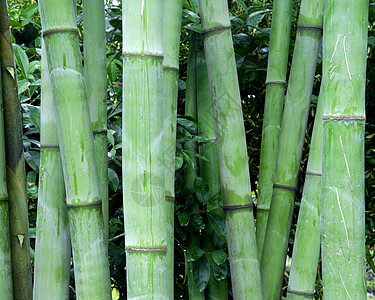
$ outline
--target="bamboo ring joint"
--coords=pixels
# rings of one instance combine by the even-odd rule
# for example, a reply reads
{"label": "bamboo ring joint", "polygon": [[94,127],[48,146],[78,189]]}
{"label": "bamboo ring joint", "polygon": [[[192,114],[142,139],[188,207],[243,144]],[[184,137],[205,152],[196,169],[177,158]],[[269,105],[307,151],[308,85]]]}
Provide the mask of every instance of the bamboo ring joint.
{"label": "bamboo ring joint", "polygon": [[59,148],[59,145],[44,144],[46,145],[41,145],[40,148],[41,149],[58,150],[59,150],[60,146]]}
{"label": "bamboo ring joint", "polygon": [[354,116],[335,116],[333,117],[323,117],[322,120],[325,121],[342,121],[340,120],[349,121],[365,121],[365,119],[364,117]]}
{"label": "bamboo ring joint", "polygon": [[282,189],[289,190],[296,192],[299,190],[295,187],[287,186],[283,185],[279,185],[275,184],[273,186],[274,188],[278,188]]}
{"label": "bamboo ring joint", "polygon": [[226,30],[231,29],[231,26],[216,26],[218,27],[214,27],[210,29],[204,30],[202,30],[201,34],[204,39],[206,37],[204,36],[215,33],[219,33]]}
{"label": "bamboo ring joint", "polygon": [[165,196],[165,198],[166,200],[171,202],[175,202],[175,197],[169,196]]}
{"label": "bamboo ring joint", "polygon": [[164,56],[159,54],[143,53],[122,53],[123,58],[124,57],[133,56],[150,57],[158,58],[163,59],[164,57]]}
{"label": "bamboo ring joint", "polygon": [[323,27],[321,26],[308,26],[300,25],[302,26],[297,26],[297,30],[310,30],[323,31]]}
{"label": "bamboo ring joint", "polygon": [[314,294],[312,293],[307,293],[295,291],[289,290],[287,292],[288,294],[292,294],[299,295],[311,298],[315,297],[314,296]]}
{"label": "bamboo ring joint", "polygon": [[107,133],[107,130],[99,130],[97,131],[93,131],[93,135],[96,136],[94,135],[105,134]]}
{"label": "bamboo ring joint", "polygon": [[166,66],[162,68],[164,69],[162,70],[166,70],[173,71],[179,73],[179,68],[177,67],[170,67]]}
{"label": "bamboo ring joint", "polygon": [[100,206],[102,205],[102,201],[97,202],[93,203],[92,203],[80,205],[67,205],[65,206],[69,209],[73,209],[85,207],[93,207]]}
{"label": "bamboo ring joint", "polygon": [[235,205],[227,206],[223,206],[223,209],[226,211],[238,210],[243,209],[250,208],[251,211],[253,208],[253,204],[251,203],[248,204],[242,205]]}
{"label": "bamboo ring joint", "polygon": [[43,37],[44,37],[51,34],[56,33],[73,33],[77,35],[78,35],[78,30],[73,28],[71,29],[57,29],[47,30],[42,33]]}
{"label": "bamboo ring joint", "polygon": [[140,253],[149,252],[167,252],[167,247],[125,247],[125,251],[128,252],[142,252]]}

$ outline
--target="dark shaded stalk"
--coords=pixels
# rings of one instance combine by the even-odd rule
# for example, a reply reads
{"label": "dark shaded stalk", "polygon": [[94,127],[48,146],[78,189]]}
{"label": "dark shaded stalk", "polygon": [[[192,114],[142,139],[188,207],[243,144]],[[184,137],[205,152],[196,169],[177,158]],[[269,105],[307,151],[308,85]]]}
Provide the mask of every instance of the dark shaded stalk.
{"label": "dark shaded stalk", "polygon": [[23,134],[21,109],[18,94],[15,62],[14,62],[12,41],[10,32],[7,5],[7,1],[1,1],[0,6],[0,57],[3,101],[6,154],[6,176],[9,202],[10,236],[14,295],[14,299],[27,300],[32,298],[32,282],[30,252],[30,244],[28,232],[28,212],[26,188],[26,181],[23,142]]}

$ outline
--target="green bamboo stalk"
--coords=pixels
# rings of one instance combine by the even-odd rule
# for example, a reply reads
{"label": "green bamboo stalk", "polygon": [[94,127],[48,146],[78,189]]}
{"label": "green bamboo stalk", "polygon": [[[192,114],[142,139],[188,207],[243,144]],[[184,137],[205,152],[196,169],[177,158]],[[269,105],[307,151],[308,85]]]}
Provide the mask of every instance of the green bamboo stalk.
{"label": "green bamboo stalk", "polygon": [[49,76],[44,43],[42,43],[41,84],[41,144],[40,165],[37,224],[34,271],[34,286],[33,299],[69,299],[70,266],[71,250],[68,215],[65,203],[65,188],[58,141],[51,82]]}
{"label": "green bamboo stalk", "polygon": [[[209,87],[208,74],[204,50],[203,48],[197,55],[197,100],[199,131],[199,135],[208,141],[199,145],[199,152],[209,160],[209,162],[201,160],[199,169],[201,177],[206,180],[209,187],[210,198],[221,191],[216,139],[211,95]],[[210,277],[208,285],[206,289],[206,298],[210,300],[224,300],[228,299],[227,279],[218,282],[214,277],[213,266],[214,262],[212,257],[212,253],[215,249],[213,242],[214,230],[212,226],[207,222],[206,228],[203,233],[203,243],[206,257],[211,267]],[[212,212],[225,218],[223,208],[219,207],[212,211]]]}
{"label": "green bamboo stalk", "polygon": [[256,231],[259,261],[261,259],[266,229],[271,201],[278,149],[279,139],[283,110],[289,49],[290,33],[293,0],[274,0],[273,7],[270,43],[269,48],[266,84],[266,92],[263,123],[260,162],[258,190],[257,215]]}
{"label": "green bamboo stalk", "polygon": [[164,1],[163,39],[164,54],[163,69],[163,89],[164,149],[165,177],[165,191],[166,207],[167,229],[167,294],[170,300],[174,298],[174,211],[175,191],[174,187],[175,171],[176,135],[177,106],[178,92],[179,64],[179,47],[181,27],[182,11],[182,0],[176,0],[172,1]]}
{"label": "green bamboo stalk", "polygon": [[[3,100],[2,97],[2,89],[0,89],[0,228],[2,228],[0,235],[0,289],[3,300],[13,300],[12,270],[11,259],[10,238],[9,219],[8,195],[6,181],[5,139],[4,132]],[[0,73],[0,83],[1,81],[1,71]]]}
{"label": "green bamboo stalk", "polygon": [[76,22],[72,0],[55,1],[51,0],[43,0],[39,2],[49,72],[52,84],[57,122],[58,133],[67,199],[67,204],[73,254],[77,299],[110,299],[110,282],[108,261],[101,204],[101,199],[90,117],[85,92],[85,86],[78,40]]}
{"label": "green bamboo stalk", "polygon": [[22,118],[17,86],[16,69],[14,62],[12,40],[9,25],[9,21],[6,1],[0,1],[0,37],[0,57],[3,101],[6,161],[6,175],[9,204],[10,234],[13,286],[14,299],[27,300],[32,298],[32,282],[30,252],[30,243],[28,233],[28,213],[26,187],[26,179],[23,146],[23,139]]}
{"label": "green bamboo stalk", "polygon": [[322,249],[323,295],[324,299],[366,299],[365,263],[365,207],[364,178],[364,145],[366,69],[368,16],[369,2],[365,0],[354,1],[346,0],[326,0],[324,7],[323,72],[323,147],[322,208],[322,230],[321,245]]}
{"label": "green bamboo stalk", "polygon": [[225,214],[232,283],[233,297],[237,299],[262,299],[262,292],[252,209],[250,178],[248,164],[248,159],[239,88],[231,34],[228,7],[227,1],[199,0],[202,23],[202,29],[209,79],[214,110],[216,135],[218,146],[218,157],[224,206],[226,210]]}
{"label": "green bamboo stalk", "polygon": [[165,288],[167,283],[167,229],[164,172],[163,115],[163,106],[162,102],[163,94],[163,41],[162,37],[163,1],[141,0],[132,0],[123,2],[123,54],[124,58],[123,89],[123,154],[124,160],[123,169],[125,228],[126,235],[125,244],[127,267],[127,293],[128,299],[169,299],[169,291]]}
{"label": "green bamboo stalk", "polygon": [[106,37],[105,24],[104,1],[98,0],[85,0],[83,3],[83,36],[84,58],[84,72],[87,96],[94,139],[95,151],[99,178],[103,217],[104,223],[105,240],[108,240],[108,222],[109,216],[108,193],[108,165],[107,132],[107,81],[106,58]]}
{"label": "green bamboo stalk", "polygon": [[[192,34],[190,42],[190,46],[188,55],[186,88],[185,111],[185,115],[196,120],[197,118],[197,69],[196,36]],[[189,299],[196,300],[204,300],[205,298],[204,292],[201,292],[196,285],[193,276],[193,262],[187,262],[187,267],[188,289]],[[194,193],[194,182],[198,174],[196,157],[191,157],[191,160],[195,163],[195,167],[185,163],[184,172],[184,179],[185,189]],[[200,235],[195,232],[190,233],[189,247],[196,245],[195,246],[201,247],[200,242]],[[185,149],[190,152],[197,153],[197,142],[189,141],[185,143]],[[199,210],[198,204],[195,210]]]}
{"label": "green bamboo stalk", "polygon": [[322,130],[323,126],[322,119],[322,102],[319,101],[316,113],[310,148],[308,164],[307,166],[304,187],[297,224],[297,228],[294,243],[287,298],[289,300],[313,298],[318,264],[320,252],[320,239],[321,225],[320,227],[321,195],[322,167]]}
{"label": "green bamboo stalk", "polygon": [[299,168],[301,159],[313,85],[316,65],[322,32],[322,2],[316,1],[304,1],[301,6],[294,52],[280,135],[279,147],[271,207],[266,232],[262,256],[261,267],[263,290],[265,299],[274,299],[280,297],[283,279],[286,255],[289,239],[289,235],[295,195],[297,189]]}

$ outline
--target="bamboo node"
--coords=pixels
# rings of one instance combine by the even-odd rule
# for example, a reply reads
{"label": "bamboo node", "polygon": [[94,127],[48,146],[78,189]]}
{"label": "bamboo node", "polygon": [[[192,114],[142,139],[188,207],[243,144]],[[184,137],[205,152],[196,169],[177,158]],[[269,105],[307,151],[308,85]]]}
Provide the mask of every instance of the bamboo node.
{"label": "bamboo node", "polygon": [[122,55],[123,57],[134,56],[148,57],[152,57],[157,58],[164,59],[164,55],[157,54],[145,53],[122,53]]}
{"label": "bamboo node", "polygon": [[296,291],[291,290],[287,290],[287,293],[290,294],[299,295],[307,297],[312,298],[314,297],[314,293],[307,293]]}
{"label": "bamboo node", "polygon": [[164,65],[163,70],[167,70],[172,71],[179,73],[179,68],[177,67],[171,67],[165,66]]}
{"label": "bamboo node", "polygon": [[165,199],[168,201],[175,202],[175,197],[171,196],[165,196]]}
{"label": "bamboo node", "polygon": [[59,150],[60,146],[59,148],[59,145],[45,144],[43,145],[42,146],[41,144],[40,149],[55,150]]}
{"label": "bamboo node", "polygon": [[270,210],[270,208],[258,208],[257,206],[257,212],[269,212]]}
{"label": "bamboo node", "polygon": [[222,206],[222,207],[225,211],[227,210],[231,211],[234,210],[238,210],[243,209],[250,208],[251,211],[253,208],[253,204],[251,203],[248,204],[242,205],[238,205]]}
{"label": "bamboo node", "polygon": [[43,34],[43,38],[44,37],[51,34],[56,33],[73,33],[77,35],[79,34],[77,29],[73,28],[71,29],[55,29],[43,31],[42,36]]}
{"label": "bamboo node", "polygon": [[231,26],[216,26],[218,27],[214,27],[210,29],[202,30],[201,34],[204,39],[206,37],[204,36],[214,33],[219,33],[226,30],[231,29]]}
{"label": "bamboo node", "polygon": [[93,131],[93,135],[96,136],[94,135],[105,134],[107,133],[107,130],[105,129],[103,130]]}
{"label": "bamboo node", "polygon": [[66,205],[67,209],[73,209],[85,207],[93,207],[100,206],[102,205],[102,201],[100,201],[98,202],[93,203],[78,205]]}
{"label": "bamboo node", "polygon": [[303,25],[299,25],[301,26],[297,26],[297,30],[310,30],[323,31],[323,27],[321,26],[313,26]]}
{"label": "bamboo node", "polygon": [[287,87],[287,83],[284,81],[269,81],[265,83],[267,87],[267,85],[283,85],[286,87]]}
{"label": "bamboo node", "polygon": [[274,184],[273,187],[276,188],[284,189],[289,190],[296,192],[298,191],[298,188],[289,186]]}
{"label": "bamboo node", "polygon": [[322,174],[310,172],[306,172],[306,175],[314,176],[321,177],[322,175]]}
{"label": "bamboo node", "polygon": [[167,247],[125,247],[125,251],[128,252],[142,252],[140,253],[149,252],[167,252]]}
{"label": "bamboo node", "polygon": [[333,117],[323,117],[322,120],[325,121],[339,121],[343,120],[350,121],[365,121],[365,119],[364,117],[354,116],[335,116]]}

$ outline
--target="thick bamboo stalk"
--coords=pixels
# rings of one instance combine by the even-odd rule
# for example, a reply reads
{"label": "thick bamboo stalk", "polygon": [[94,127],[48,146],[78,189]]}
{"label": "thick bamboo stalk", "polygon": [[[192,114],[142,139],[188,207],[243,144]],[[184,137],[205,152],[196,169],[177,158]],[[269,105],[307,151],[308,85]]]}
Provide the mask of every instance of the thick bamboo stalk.
{"label": "thick bamboo stalk", "polygon": [[322,101],[319,101],[316,113],[310,148],[309,157],[306,173],[303,193],[299,213],[293,251],[287,298],[291,300],[298,299],[304,300],[307,296],[313,298],[318,264],[320,252],[320,242],[321,224],[320,220],[321,204],[322,159],[322,129],[323,125],[322,120]]}
{"label": "thick bamboo stalk", "polygon": [[[4,300],[12,300],[13,298],[12,273],[11,256],[10,240],[9,217],[9,202],[6,181],[5,139],[4,132],[3,102],[2,95],[2,89],[0,89],[0,227],[2,229],[0,233],[0,287],[1,295]],[[1,71],[0,73],[0,83],[1,81]]]}
{"label": "thick bamboo stalk", "polygon": [[69,299],[70,265],[71,251],[70,234],[68,216],[65,201],[65,188],[58,141],[53,100],[51,81],[50,82],[44,43],[42,44],[41,87],[41,145],[40,164],[39,185],[37,223],[35,254],[34,271],[34,285],[33,300],[52,299]]}
{"label": "thick bamboo stalk", "polygon": [[49,72],[52,84],[56,114],[58,133],[67,199],[68,214],[70,227],[74,264],[77,298],[82,299],[110,299],[110,282],[108,261],[101,205],[101,199],[91,124],[85,91],[85,84],[82,69],[81,54],[79,50],[76,22],[72,1],[68,0],[60,1],[44,0],[39,2],[43,31],[43,36],[45,41]]}
{"label": "thick bamboo stalk", "polygon": [[261,258],[272,195],[273,186],[277,157],[280,132],[283,110],[289,49],[291,19],[292,13],[292,0],[275,0],[273,4],[270,44],[269,48],[266,84],[266,94],[264,112],[261,147],[258,192],[256,234],[257,238],[258,253],[259,261]]}
{"label": "thick bamboo stalk", "polygon": [[6,161],[6,175],[9,203],[10,236],[13,284],[14,299],[27,300],[32,298],[32,282],[30,252],[30,243],[28,233],[28,219],[26,187],[26,179],[23,146],[23,139],[22,118],[17,86],[16,69],[14,62],[12,40],[9,25],[9,21],[6,1],[0,1],[0,57],[3,101]]}
{"label": "thick bamboo stalk", "polygon": [[[196,37],[193,33],[190,42],[190,46],[188,55],[186,88],[185,111],[185,115],[194,119],[197,120],[197,64],[196,41]],[[199,290],[196,285],[193,276],[193,262],[187,262],[188,294],[190,300],[205,300],[205,294]],[[194,192],[194,182],[198,174],[197,165],[197,159],[193,156],[191,160],[195,162],[195,167],[185,163],[184,172],[184,179],[185,189],[191,192]],[[194,246],[201,247],[200,235],[196,232],[191,232],[189,242],[189,247]],[[196,142],[190,141],[185,143],[185,149],[196,154],[197,150],[197,146]],[[199,210],[198,204],[195,210]]]}
{"label": "thick bamboo stalk", "polygon": [[100,188],[104,224],[105,240],[108,240],[108,209],[108,160],[107,137],[107,90],[106,47],[105,15],[104,12],[104,1],[98,0],[85,0],[83,3],[83,35],[84,57],[84,72],[87,96],[93,133]]}
{"label": "thick bamboo stalk", "polygon": [[321,239],[323,282],[324,288],[323,295],[324,299],[366,299],[365,262],[365,213],[364,174],[364,143],[365,109],[366,67],[367,45],[368,15],[369,4],[367,0],[352,1],[348,0],[326,0],[324,7],[323,74],[323,167],[322,190],[322,235]]}
{"label": "thick bamboo stalk", "polygon": [[[197,102],[199,131],[199,135],[208,141],[199,145],[199,152],[209,160],[209,162],[201,160],[199,166],[199,172],[201,177],[207,181],[210,193],[210,198],[221,191],[219,167],[218,161],[216,139],[211,95],[209,85],[208,74],[204,50],[203,48],[197,55]],[[215,249],[213,241],[214,231],[213,227],[207,221],[206,227],[203,233],[203,244],[206,257],[210,265],[210,278],[205,292],[207,300],[224,300],[228,299],[227,279],[218,282],[214,277],[213,266],[214,262],[212,257],[212,253]],[[225,218],[223,208],[219,207],[212,211],[212,212]]]}
{"label": "thick bamboo stalk", "polygon": [[232,41],[227,1],[199,0],[202,23],[202,32],[204,40],[204,44],[215,117],[215,127],[218,146],[218,157],[225,212],[233,295],[234,299],[262,299],[262,293],[253,216],[252,211],[251,189],[245,133],[242,115],[241,102]]}
{"label": "thick bamboo stalk", "polygon": [[261,268],[263,291],[265,299],[274,299],[280,297],[284,273],[286,253],[289,241],[289,234],[294,203],[295,195],[298,188],[298,176],[306,129],[316,66],[322,31],[322,2],[316,1],[302,2],[298,25],[297,34],[293,58],[281,128],[278,154],[270,214],[268,220],[262,256]]}
{"label": "thick bamboo stalk", "polygon": [[126,238],[125,243],[127,266],[127,293],[128,299],[169,299],[168,289],[165,288],[167,283],[167,229],[164,172],[163,115],[163,42],[162,35],[163,1],[142,0],[144,1],[132,0],[123,3],[123,55],[124,59],[123,88],[123,155],[124,213]]}
{"label": "thick bamboo stalk", "polygon": [[167,281],[166,288],[169,299],[174,299],[174,225],[175,191],[174,187],[175,171],[176,135],[177,102],[178,94],[179,62],[179,47],[181,27],[182,9],[182,0],[164,1],[163,39],[164,56],[163,67],[163,91],[164,147],[165,179],[165,193],[166,207],[167,229]]}

